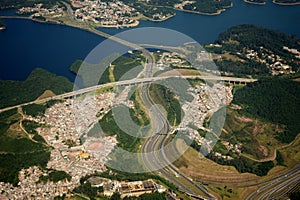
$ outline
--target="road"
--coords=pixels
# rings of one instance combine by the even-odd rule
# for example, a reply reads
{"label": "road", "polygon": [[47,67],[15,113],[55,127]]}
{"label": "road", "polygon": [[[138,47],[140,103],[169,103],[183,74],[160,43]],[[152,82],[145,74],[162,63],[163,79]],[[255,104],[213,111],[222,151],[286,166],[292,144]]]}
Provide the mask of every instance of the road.
{"label": "road", "polygon": [[[161,77],[137,78],[133,79],[109,83],[97,85],[85,88],[70,92],[58,95],[43,99],[29,102],[13,106],[0,109],[0,112],[6,111],[11,109],[20,107],[25,106],[31,104],[39,104],[44,103],[48,101],[56,99],[56,100],[61,99],[69,98],[72,97],[90,92],[92,92],[105,87],[116,86],[137,85],[135,84],[148,83],[153,82],[170,78],[172,78],[175,76],[163,76]],[[194,76],[179,76],[182,78],[189,79],[193,79],[200,78],[198,79],[209,80],[230,81],[235,81],[246,82],[248,83],[257,81],[257,79],[248,79],[232,77],[226,77],[210,76],[206,76],[196,75]]]}
{"label": "road", "polygon": [[[163,149],[164,146],[170,133],[170,126],[167,119],[165,117],[162,112],[155,104],[151,98],[149,92],[149,83],[147,83],[142,85],[140,96],[142,101],[148,110],[153,112],[149,112],[152,123],[152,130],[154,134],[146,140],[142,146],[142,160],[144,165],[148,170],[158,174],[164,177],[178,187],[180,191],[193,196],[199,199],[215,199],[212,195],[208,193],[206,189],[200,186],[187,177],[183,174],[179,172],[179,170],[170,163]],[[157,78],[164,78],[162,77],[152,77],[152,72],[153,66],[155,62],[154,58],[150,53],[150,56],[146,56],[147,60],[145,70],[145,77],[149,79],[150,77],[150,83]],[[181,179],[185,180],[189,184],[183,183]],[[199,195],[204,193],[205,198]]]}
{"label": "road", "polygon": [[291,188],[300,182],[300,164],[299,164],[291,170],[286,173],[262,182],[256,184],[250,185],[248,186],[265,185],[260,188],[251,194],[247,197],[247,200],[260,199],[258,200],[267,199],[278,199],[277,197],[285,195]]}

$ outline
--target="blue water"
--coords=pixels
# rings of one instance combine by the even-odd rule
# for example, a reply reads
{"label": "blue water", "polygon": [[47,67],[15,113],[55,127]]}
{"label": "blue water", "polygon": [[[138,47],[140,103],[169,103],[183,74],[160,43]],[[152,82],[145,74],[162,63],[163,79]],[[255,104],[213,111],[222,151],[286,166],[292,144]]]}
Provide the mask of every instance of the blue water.
{"label": "blue water", "polygon": [[[277,30],[283,31],[288,34],[294,34],[300,36],[300,25],[299,21],[300,17],[300,5],[292,6],[280,6],[268,1],[267,5],[257,5],[245,3],[241,0],[233,0],[234,6],[221,14],[216,16],[207,16],[183,12],[176,12],[176,16],[166,21],[158,22],[142,21],[139,27],[160,27],[172,29],[183,33],[191,37],[195,40],[202,44],[210,43],[214,41],[219,34],[232,26],[242,24],[254,24]],[[115,34],[127,29],[118,29],[100,28],[98,29],[111,34]]]}
{"label": "blue water", "polygon": [[[34,68],[41,67],[51,72],[68,77],[70,80],[74,80],[74,75],[69,72],[69,66],[77,59],[83,59],[98,44],[105,39],[84,31],[69,27],[57,25],[43,24],[27,20],[6,19],[7,30],[0,32],[0,79],[5,79],[24,80]],[[220,33],[232,26],[240,24],[254,24],[282,31],[288,34],[294,34],[300,36],[300,28],[299,24],[300,14],[300,5],[294,6],[279,6],[269,2],[264,6],[254,5],[245,3],[241,0],[233,0],[235,6],[218,16],[207,16],[181,12],[177,12],[177,16],[163,22],[141,21],[139,27],[163,27],[179,31],[191,37],[202,44],[213,42],[218,35]],[[113,34],[128,30],[126,29],[109,29],[101,28],[100,30]],[[0,15],[10,15],[14,12],[11,10],[0,11]]]}
{"label": "blue water", "polygon": [[0,79],[5,80],[24,80],[34,68],[41,67],[53,73],[67,77],[71,80],[74,80],[75,76],[69,71],[69,66],[77,59],[84,59],[90,51],[92,49],[98,44],[104,40],[104,38],[85,31],[65,26],[39,23],[28,20],[12,19],[7,19],[5,22],[8,30],[0,31]]}

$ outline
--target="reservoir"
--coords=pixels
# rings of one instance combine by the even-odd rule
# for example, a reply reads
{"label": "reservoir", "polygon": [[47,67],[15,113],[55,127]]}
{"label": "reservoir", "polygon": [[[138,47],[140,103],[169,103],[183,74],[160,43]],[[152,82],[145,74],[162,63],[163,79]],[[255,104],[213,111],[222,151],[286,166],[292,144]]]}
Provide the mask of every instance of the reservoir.
{"label": "reservoir", "polygon": [[[4,19],[8,29],[0,32],[0,57],[1,61],[0,68],[0,80],[24,80],[34,68],[40,67],[58,75],[66,76],[73,81],[75,77],[69,70],[69,66],[77,59],[84,59],[92,49],[105,39],[86,31],[65,26],[39,23],[28,20],[16,19]],[[253,24],[281,31],[285,33],[300,36],[300,28],[299,24],[300,14],[300,5],[294,6],[279,6],[268,1],[266,5],[255,5],[246,3],[241,0],[233,0],[234,6],[221,14],[214,16],[208,16],[182,12],[176,12],[177,16],[163,22],[158,22],[142,21],[138,27],[160,27],[172,29],[183,33],[193,38],[201,44],[212,43],[220,33],[232,26],[242,24]],[[127,29],[115,29],[99,28],[99,30],[112,34],[116,34]],[[10,15],[12,11],[2,10],[0,15]]]}

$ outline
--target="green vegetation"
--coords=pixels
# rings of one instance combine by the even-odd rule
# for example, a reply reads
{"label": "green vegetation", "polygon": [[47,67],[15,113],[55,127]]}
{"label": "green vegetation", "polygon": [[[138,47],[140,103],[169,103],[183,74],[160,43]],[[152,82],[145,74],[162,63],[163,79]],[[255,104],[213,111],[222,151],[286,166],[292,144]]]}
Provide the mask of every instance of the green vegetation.
{"label": "green vegetation", "polygon": [[53,170],[48,174],[50,175],[45,176],[43,175],[39,177],[39,182],[44,182],[51,181],[57,183],[59,181],[66,180],[70,181],[72,177],[67,173],[65,171],[61,171]]}
{"label": "green vegetation", "polygon": [[164,86],[156,84],[151,84],[150,88],[149,89],[150,95],[153,100],[156,104],[161,104],[167,112],[167,118],[171,126],[175,126],[180,124],[182,116],[181,107],[179,102],[175,97],[175,96],[171,91],[170,89],[164,87]]}
{"label": "green vegetation", "polygon": [[[298,122],[300,117],[300,84],[292,80],[283,77],[279,78],[274,78],[264,79],[254,83],[249,84],[236,90],[232,104],[241,105],[242,110],[227,109],[227,116],[221,136],[221,141],[227,141],[231,144],[242,144],[242,154],[237,153],[227,149],[221,142],[217,142],[212,153],[208,154],[208,158],[222,165],[233,165],[240,173],[249,172],[261,176],[266,175],[270,169],[276,165],[281,165],[285,166],[284,158],[278,150],[276,161],[260,162],[253,161],[250,157],[257,159],[263,159],[270,156],[282,143],[288,143],[294,140],[300,131],[300,127]],[[234,160],[227,160],[214,155],[214,151],[226,156],[231,156]],[[192,147],[199,151],[201,146],[193,144]],[[203,132],[199,134],[205,135]]]}
{"label": "green vegetation", "polygon": [[[152,0],[145,2],[139,2],[132,0],[121,0],[125,3],[135,8],[140,12],[147,17],[154,19],[160,19],[158,18],[153,18],[156,14],[167,15],[167,14],[171,15],[175,14],[174,10],[174,6],[175,4],[182,3],[182,1],[178,0]],[[221,10],[222,10],[231,6],[231,0],[222,0],[218,1],[210,0],[196,0],[189,4],[186,5],[182,8],[187,11],[192,11],[201,13],[206,14],[212,14],[217,13]]]}
{"label": "green vegetation", "polygon": [[300,83],[284,78],[275,78],[271,79],[267,79],[252,83],[236,91],[234,96],[233,103],[236,104],[241,105],[243,109],[239,113],[252,117],[257,117],[259,118],[275,124],[283,125],[285,129],[283,133],[277,133],[276,138],[280,141],[286,143],[293,141],[300,131],[300,126],[299,122],[300,114]]}
{"label": "green vegetation", "polygon": [[[104,59],[98,64],[90,64],[81,60],[75,61],[70,67],[70,71],[75,74],[79,74],[82,79],[84,83],[84,87],[92,86],[97,84],[96,80],[100,84],[108,83],[112,81],[118,81],[125,73],[134,68],[140,65],[144,62],[144,58],[142,57],[140,52],[135,52],[134,54],[127,56],[121,56],[117,54],[114,54]],[[142,70],[142,65],[140,68],[135,70],[127,75],[125,79],[131,79],[136,77]],[[112,63],[108,62],[115,59]],[[114,76],[111,79],[110,76]],[[101,73],[101,77],[99,76]]]}
{"label": "green vegetation", "polygon": [[168,1],[164,1],[156,2],[154,1],[144,2],[132,0],[122,0],[124,3],[130,6],[135,8],[136,10],[152,20],[160,20],[160,18],[156,15],[163,15],[161,16],[169,15],[171,16],[175,14],[175,12],[173,9],[173,4],[178,0]]}
{"label": "green vegetation", "polygon": [[50,153],[48,147],[40,143],[36,143],[30,140],[25,133],[20,130],[19,125],[19,121],[21,117],[17,112],[17,109],[13,109],[8,111],[0,113],[0,177],[0,181],[9,182],[16,186],[19,181],[18,178],[18,172],[23,168],[27,168],[34,165],[37,165],[44,168],[50,158]]}
{"label": "green vegetation", "polygon": [[67,140],[63,142],[70,148],[76,146],[76,142],[72,141],[74,140],[68,139]]}
{"label": "green vegetation", "polygon": [[116,123],[113,116],[113,112],[111,111],[109,111],[99,122],[100,125],[103,131],[106,135],[111,135],[109,136],[117,135],[118,146],[129,152],[133,152],[137,150],[139,145],[140,145],[141,139],[137,137],[132,137],[134,136],[129,135],[120,129]]}
{"label": "green vegetation", "polygon": [[222,199],[231,199],[235,198],[235,200],[238,196],[237,193],[234,188],[229,188],[226,186],[220,187],[222,186],[218,186],[211,188],[220,195]]}
{"label": "green vegetation", "polygon": [[28,120],[24,120],[22,123],[22,124],[24,128],[28,133],[33,135],[32,139],[37,142],[46,144],[46,142],[42,136],[38,134],[38,131],[37,133],[36,128],[40,127],[41,125],[33,121]]}
{"label": "green vegetation", "polygon": [[[296,61],[294,55],[290,53],[283,49],[284,45],[290,48],[300,49],[299,37],[295,36],[290,36],[278,31],[271,30],[253,25],[239,25],[230,28],[226,31],[220,34],[216,40],[215,43],[222,46],[206,46],[207,51],[222,55],[222,59],[216,60],[216,64],[221,68],[219,69],[226,72],[230,72],[236,75],[265,75],[269,73],[269,69],[267,67],[265,63],[261,63],[250,58],[246,57],[246,50],[253,50],[258,53],[259,58],[264,54],[272,54],[277,55],[285,61],[287,65],[291,66],[294,71],[299,71],[299,65]],[[273,61],[269,59],[265,59],[268,64],[272,64]],[[231,59],[223,55],[230,55],[230,57],[234,57],[237,59]]]}
{"label": "green vegetation", "polygon": [[22,107],[24,114],[29,115],[33,117],[39,116],[43,116],[46,110],[47,109],[54,105],[55,104],[62,101],[58,100],[50,100],[43,104],[33,104],[27,105]]}
{"label": "green vegetation", "polygon": [[34,6],[34,4],[39,3],[43,3],[45,8],[49,7],[53,7],[52,6],[56,5],[56,3],[60,1],[57,0],[1,0],[0,3],[0,9],[16,7],[15,8],[21,7]]}
{"label": "green vegetation", "polygon": [[40,68],[36,68],[38,69],[33,70],[29,77],[24,81],[0,80],[0,108],[16,105],[23,103],[32,101],[36,99],[43,94],[45,90],[51,90],[56,94],[60,94],[71,91],[74,85],[66,78],[59,76],[53,74]]}
{"label": "green vegetation", "polygon": [[150,124],[150,122],[149,117],[145,111],[140,99],[139,95],[140,93],[136,91],[135,91],[130,98],[130,100],[132,100],[134,104],[134,111],[132,108],[130,111],[131,117],[136,124],[140,126],[145,126],[149,124]]}
{"label": "green vegetation", "polygon": [[255,174],[259,176],[263,176],[268,174],[269,170],[271,169],[275,166],[273,162],[272,161],[262,162],[256,162],[249,159],[243,156],[238,157],[233,159],[234,160],[226,160],[222,158],[218,157],[217,157],[211,153],[207,155],[208,158],[214,161],[219,164],[223,165],[227,165],[234,166],[240,173],[244,173],[247,172]]}
{"label": "green vegetation", "polygon": [[32,116],[32,117],[41,116],[45,113],[46,107],[40,104],[29,104],[31,105],[27,105],[23,107],[24,114]]}
{"label": "green vegetation", "polygon": [[[17,186],[18,182],[19,182],[18,177],[18,172],[23,168],[27,168],[31,166],[37,165],[43,168],[45,168],[50,158],[50,152],[46,151],[36,151],[36,149],[31,153],[32,152],[25,153],[20,151],[17,153],[12,153],[0,154],[0,181],[5,182],[9,182],[15,186]],[[29,147],[25,150],[29,151],[31,147]]]}
{"label": "green vegetation", "polygon": [[280,165],[285,166],[284,161],[284,159],[280,151],[277,150],[276,155],[276,159],[277,165]]}
{"label": "green vegetation", "polygon": [[[110,83],[109,72],[109,67],[106,67],[110,65],[111,64],[104,60],[103,63],[99,64],[90,64],[81,60],[76,60],[70,67],[70,71],[75,74],[80,76],[83,81],[83,87],[87,87],[96,85],[97,83],[98,80],[98,84]],[[101,78],[100,76],[101,73]]]}
{"label": "green vegetation", "polygon": [[[113,73],[115,80],[116,81],[120,80],[123,75],[127,72],[136,67],[142,65],[142,64],[141,60],[136,60],[139,59],[137,58],[142,59],[137,56],[140,54],[136,53],[135,54],[129,57],[125,56],[121,56],[112,63],[112,64],[114,67]],[[141,72],[142,68],[141,66],[140,69],[141,70],[135,70],[134,73],[126,74],[126,75],[125,79],[124,78],[123,76],[122,80],[124,80],[126,80],[134,78]]]}
{"label": "green vegetation", "polygon": [[79,186],[75,188],[74,188],[73,192],[80,194],[81,194],[90,198],[90,199],[94,199],[98,196],[98,192],[103,192],[103,187],[92,187],[90,182],[86,182],[84,183],[83,183]]}
{"label": "green vegetation", "polygon": [[187,5],[183,7],[186,10],[194,11],[198,12],[211,14],[212,13],[217,13],[221,10],[225,9],[232,6],[232,1],[230,0],[222,0],[218,1],[208,0],[196,0],[195,3]]}

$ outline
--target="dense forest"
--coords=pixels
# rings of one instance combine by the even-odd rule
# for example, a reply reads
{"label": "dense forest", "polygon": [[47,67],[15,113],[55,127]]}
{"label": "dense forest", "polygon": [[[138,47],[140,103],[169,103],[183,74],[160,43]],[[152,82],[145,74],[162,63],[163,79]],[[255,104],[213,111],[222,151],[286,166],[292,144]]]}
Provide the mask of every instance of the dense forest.
{"label": "dense forest", "polygon": [[[150,17],[154,14],[158,13],[165,14],[174,14],[174,5],[183,2],[180,0],[154,0],[146,1],[140,2],[142,1],[128,0],[121,0],[125,3],[135,8],[140,12],[144,14],[145,16]],[[183,7],[184,10],[191,11],[199,12],[207,14],[212,14],[229,7],[231,6],[232,2],[231,0],[222,0],[218,1],[210,0],[195,0],[192,4],[188,4]]]}
{"label": "dense forest", "polygon": [[[240,50],[244,47],[248,47],[254,49],[259,49],[261,45],[268,49],[272,49],[276,53],[280,55],[287,55],[282,51],[283,46],[287,46],[291,48],[300,48],[299,39],[297,36],[290,36],[279,31],[272,30],[265,28],[253,25],[239,25],[230,28],[226,31],[220,34],[216,40],[216,43],[224,45],[223,50]],[[238,41],[239,45],[233,43],[229,43],[233,45],[226,44],[229,40]]]}
{"label": "dense forest", "polygon": [[[32,141],[22,132],[12,129],[11,126],[14,126],[20,119],[17,109],[13,109],[8,111],[0,113],[0,152],[2,152],[0,155],[0,181],[5,182],[9,182],[16,186],[19,181],[18,178],[18,172],[23,168],[27,168],[31,166],[36,165],[45,168],[50,158],[50,153],[48,147],[40,143],[36,143]],[[27,130],[31,130],[33,124],[30,124],[30,126],[25,126]]]}
{"label": "dense forest", "polygon": [[[209,52],[211,52],[222,55],[223,54],[229,54],[236,59],[229,59],[223,56],[221,60],[216,60],[217,65],[221,68],[219,69],[226,72],[231,72],[237,75],[245,74],[254,75],[266,75],[269,70],[265,63],[256,61],[258,60],[249,59],[245,54],[245,49],[257,51],[260,58],[266,54],[280,56],[282,60],[292,67],[294,71],[298,71],[300,67],[299,62],[294,55],[283,49],[284,46],[288,47],[291,49],[296,49],[300,50],[300,42],[299,38],[295,35],[290,36],[279,31],[267,29],[265,28],[253,25],[239,25],[230,28],[226,31],[220,34],[216,40],[215,43],[220,46],[211,46],[207,45],[206,48]],[[265,61],[269,62],[268,60]]]}
{"label": "dense forest", "polygon": [[175,126],[180,124],[182,117],[183,119],[183,114],[179,101],[175,98],[174,94],[171,90],[167,88],[162,85],[156,84],[151,84],[150,88],[149,89],[150,95],[153,100],[156,104],[158,104],[162,105],[167,112],[167,118],[171,126]]}
{"label": "dense forest", "polygon": [[284,78],[273,78],[271,79],[267,79],[252,83],[236,91],[233,101],[234,104],[237,104],[242,106],[241,114],[249,115],[252,117],[257,117],[266,120],[275,124],[285,125],[285,132],[279,134],[275,136],[280,142],[288,143],[292,141],[300,131],[300,126],[299,122],[300,116],[300,83],[293,80],[288,79]]}
{"label": "dense forest", "polygon": [[0,108],[16,105],[23,103],[32,101],[36,99],[43,94],[45,90],[52,90],[55,94],[59,94],[72,91],[73,85],[67,78],[55,75],[41,68],[38,68],[34,70],[25,81],[1,80],[0,81]]}
{"label": "dense forest", "polygon": [[232,5],[232,1],[230,0],[221,0],[217,1],[209,0],[197,0],[195,3],[191,4],[189,4],[183,7],[185,10],[196,11],[198,12],[211,14],[212,13],[216,13],[221,10],[225,9],[231,6]]}
{"label": "dense forest", "polygon": [[[1,0],[0,3],[0,9],[16,7],[21,7],[32,6],[37,3],[43,3],[44,5],[44,7],[51,7],[57,3],[59,1],[57,0]],[[64,1],[68,1],[70,0],[66,0]]]}

